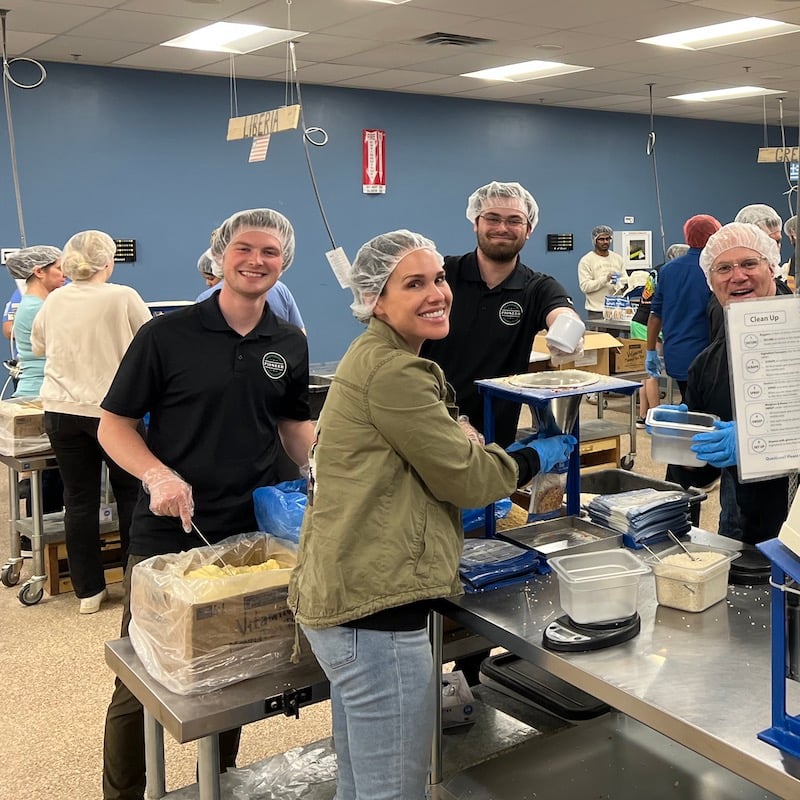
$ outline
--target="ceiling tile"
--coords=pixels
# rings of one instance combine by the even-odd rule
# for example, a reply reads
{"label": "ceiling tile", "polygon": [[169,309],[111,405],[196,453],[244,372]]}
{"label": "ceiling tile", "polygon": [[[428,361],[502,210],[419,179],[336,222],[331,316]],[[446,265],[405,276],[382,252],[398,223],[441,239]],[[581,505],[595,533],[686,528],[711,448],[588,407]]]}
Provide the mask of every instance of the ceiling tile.
{"label": "ceiling tile", "polygon": [[412,86],[416,84],[439,79],[444,76],[434,73],[413,72],[402,70],[388,70],[374,73],[369,75],[358,77],[348,81],[346,85],[361,88],[380,89],[389,90]]}
{"label": "ceiling tile", "polygon": [[79,54],[78,62],[85,64],[108,65],[118,59],[132,54],[143,48],[142,44],[131,42],[122,43],[105,40],[101,38],[88,38],[73,36],[58,36],[28,51],[26,56],[42,60],[49,60],[67,62],[74,62],[73,54]]}
{"label": "ceiling tile", "polygon": [[[187,17],[203,21],[207,24],[212,21],[221,21],[254,5],[258,0],[222,0],[218,2],[201,3],[184,0],[122,0],[116,0],[119,10],[157,14],[179,17]],[[285,13],[286,6],[284,1],[283,8]]]}
{"label": "ceiling tile", "polygon": [[371,50],[338,59],[332,61],[351,65],[374,66],[383,69],[400,68],[435,60],[439,56],[434,48],[426,48],[422,46],[413,46],[405,44],[390,44],[375,48]]}
{"label": "ceiling tile", "polygon": [[433,32],[444,31],[451,33],[464,34],[465,27],[476,21],[475,17],[453,13],[443,13],[405,6],[381,5],[375,4],[378,11],[368,13],[340,25],[335,25],[325,28],[322,32],[334,35],[355,36],[362,36],[383,41],[410,41],[416,38]]}
{"label": "ceiling tile", "polygon": [[182,17],[172,17],[163,15],[111,10],[96,18],[72,29],[71,34],[79,36],[116,39],[155,44],[186,34],[207,24],[207,20]]}
{"label": "ceiling tile", "polygon": [[94,18],[104,15],[107,11],[99,7],[88,7],[57,4],[52,2],[39,2],[35,0],[3,0],[2,7],[8,9],[7,21],[8,41],[13,41],[13,31],[21,31],[33,33],[63,33]]}
{"label": "ceiling tile", "polygon": [[219,53],[181,48],[163,47],[158,46],[145,49],[126,57],[114,61],[115,66],[143,68],[151,68],[159,70],[181,71],[192,71],[198,67],[219,61]]}

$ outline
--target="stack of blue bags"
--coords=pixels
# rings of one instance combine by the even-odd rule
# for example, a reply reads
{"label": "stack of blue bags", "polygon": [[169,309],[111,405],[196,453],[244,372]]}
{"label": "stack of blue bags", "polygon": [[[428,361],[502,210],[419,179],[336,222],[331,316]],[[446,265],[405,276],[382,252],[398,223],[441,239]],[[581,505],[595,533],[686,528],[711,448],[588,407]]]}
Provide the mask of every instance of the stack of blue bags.
{"label": "stack of blue bags", "polygon": [[465,593],[475,593],[489,591],[526,581],[538,575],[550,573],[550,569],[543,556],[534,550],[527,549],[498,539],[468,539],[464,541],[460,566],[460,576]]}
{"label": "stack of blue bags", "polygon": [[645,488],[625,492],[597,496],[586,507],[592,522],[621,533],[626,546],[637,549],[668,538],[667,530],[678,536],[687,533],[691,529],[690,511],[690,495],[683,491],[657,490],[653,488]]}

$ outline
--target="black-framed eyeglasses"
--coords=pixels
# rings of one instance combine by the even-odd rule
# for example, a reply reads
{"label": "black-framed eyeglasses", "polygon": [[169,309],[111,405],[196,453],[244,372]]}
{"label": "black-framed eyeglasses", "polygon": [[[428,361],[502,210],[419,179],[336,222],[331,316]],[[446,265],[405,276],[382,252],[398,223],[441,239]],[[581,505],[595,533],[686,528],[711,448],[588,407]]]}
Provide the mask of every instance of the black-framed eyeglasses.
{"label": "black-framed eyeglasses", "polygon": [[489,227],[497,227],[504,225],[510,229],[520,229],[528,224],[527,218],[515,215],[509,217],[505,217],[492,213],[480,214],[479,216]]}
{"label": "black-framed eyeglasses", "polygon": [[709,271],[714,273],[722,277],[730,276],[735,268],[737,267],[746,272],[750,272],[757,268],[761,263],[767,260],[765,257],[751,257],[735,262],[725,262],[712,266]]}

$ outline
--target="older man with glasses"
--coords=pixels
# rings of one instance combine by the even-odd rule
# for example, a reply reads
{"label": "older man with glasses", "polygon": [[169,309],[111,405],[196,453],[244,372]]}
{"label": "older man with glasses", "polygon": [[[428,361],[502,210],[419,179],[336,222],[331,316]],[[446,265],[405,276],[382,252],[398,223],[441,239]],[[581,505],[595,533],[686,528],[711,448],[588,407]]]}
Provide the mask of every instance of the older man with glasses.
{"label": "older man with glasses", "polygon": [[[743,543],[751,546],[777,535],[787,513],[788,481],[785,477],[740,484],[737,473],[736,423],[733,417],[727,346],[723,320],[723,330],[693,361],[689,369],[685,404],[677,408],[716,414],[720,419],[713,432],[698,434],[693,437],[692,450],[712,467],[722,468],[734,484],[736,501],[739,507]],[[700,265],[720,306],[757,298],[792,294],[784,284],[775,280],[775,271],[781,261],[777,243],[764,231],[754,224],[734,222],[724,226],[709,239],[700,256]],[[758,561],[758,554],[751,548],[741,560]],[[681,468],[690,473],[703,473],[704,468]],[[702,485],[702,478],[690,481],[695,485]]]}
{"label": "older man with glasses", "polygon": [[[449,335],[441,340],[425,342],[420,355],[439,364],[455,391],[459,409],[479,431],[483,431],[483,403],[474,384],[475,380],[527,372],[534,335],[553,324],[558,315],[567,314],[577,317],[566,289],[554,278],[534,271],[521,263],[519,254],[538,222],[539,209],[532,195],[518,183],[491,182],[475,191],[469,198],[466,214],[477,236],[477,249],[461,256],[446,256],[443,263],[453,294]],[[520,407],[517,403],[499,400],[494,403],[496,423],[495,440],[505,448],[515,440]]]}

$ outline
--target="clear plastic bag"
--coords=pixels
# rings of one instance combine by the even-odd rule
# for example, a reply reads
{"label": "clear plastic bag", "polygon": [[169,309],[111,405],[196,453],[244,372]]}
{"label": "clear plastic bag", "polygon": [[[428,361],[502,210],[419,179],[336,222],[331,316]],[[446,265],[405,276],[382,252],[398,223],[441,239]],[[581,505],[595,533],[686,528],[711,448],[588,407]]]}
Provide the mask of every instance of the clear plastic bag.
{"label": "clear plastic bag", "polygon": [[[288,664],[294,643],[295,629],[293,616],[286,603],[289,577],[296,562],[296,548],[288,542],[263,534],[255,533],[228,538],[212,548],[206,547],[151,558],[136,565],[132,574],[130,638],[135,651],[149,674],[172,692],[185,695],[212,690],[269,672]],[[280,568],[218,577],[187,577],[188,572],[219,563],[218,553],[233,567],[262,564],[271,558],[277,561]]]}
{"label": "clear plastic bag", "polygon": [[0,453],[11,456],[25,455],[49,451],[51,448],[49,439],[44,429],[44,413],[40,398],[20,397],[0,401]]}
{"label": "clear plastic bag", "polygon": [[540,473],[535,476],[531,485],[531,499],[529,509],[529,520],[548,518],[560,514],[566,487],[566,473],[554,473]]}

